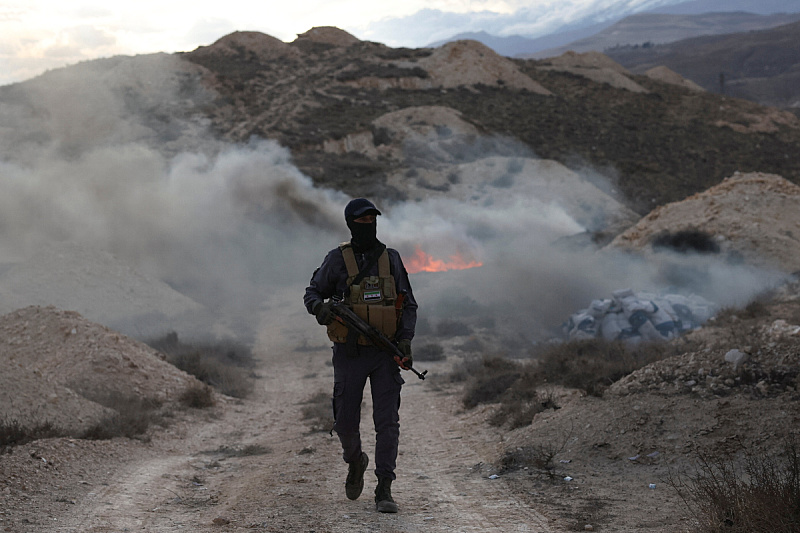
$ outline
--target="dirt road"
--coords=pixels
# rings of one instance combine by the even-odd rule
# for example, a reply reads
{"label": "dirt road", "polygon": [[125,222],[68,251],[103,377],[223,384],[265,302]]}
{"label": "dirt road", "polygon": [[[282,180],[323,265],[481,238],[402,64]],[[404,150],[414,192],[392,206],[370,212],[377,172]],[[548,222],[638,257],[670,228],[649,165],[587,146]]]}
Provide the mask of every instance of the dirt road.
{"label": "dirt road", "polygon": [[[475,413],[458,413],[458,401],[436,382],[442,379],[444,362],[427,364],[432,374],[424,383],[407,372],[401,406],[401,447],[393,493],[401,511],[395,515],[376,513],[372,497],[376,480],[369,469],[362,498],[354,502],[345,499],[343,484],[347,466],[341,461],[338,440],[325,433],[311,433],[302,418],[303,402],[317,392],[330,390],[332,372],[326,352],[289,352],[261,369],[256,394],[244,402],[227,400],[210,414],[176,424],[148,447],[131,453],[104,481],[68,506],[63,516],[53,516],[53,527],[35,530],[56,532],[193,531],[232,531],[244,528],[259,531],[336,532],[365,531],[454,531],[551,532],[550,521],[516,499],[500,479],[490,479],[489,462],[500,438],[488,431]],[[373,442],[370,400],[366,394],[362,433],[367,443]]]}

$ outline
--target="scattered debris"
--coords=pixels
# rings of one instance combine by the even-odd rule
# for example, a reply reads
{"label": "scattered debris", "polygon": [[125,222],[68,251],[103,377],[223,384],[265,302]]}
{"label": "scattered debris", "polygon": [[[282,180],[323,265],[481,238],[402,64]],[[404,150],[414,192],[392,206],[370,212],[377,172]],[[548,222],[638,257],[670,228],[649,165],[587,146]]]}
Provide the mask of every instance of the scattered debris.
{"label": "scattered debris", "polygon": [[593,300],[588,308],[580,310],[571,316],[562,328],[569,340],[603,337],[607,340],[623,340],[631,342],[668,340],[699,327],[714,315],[717,309],[715,305],[699,295],[657,294],[644,292],[636,293],[628,288],[613,292],[611,299]]}

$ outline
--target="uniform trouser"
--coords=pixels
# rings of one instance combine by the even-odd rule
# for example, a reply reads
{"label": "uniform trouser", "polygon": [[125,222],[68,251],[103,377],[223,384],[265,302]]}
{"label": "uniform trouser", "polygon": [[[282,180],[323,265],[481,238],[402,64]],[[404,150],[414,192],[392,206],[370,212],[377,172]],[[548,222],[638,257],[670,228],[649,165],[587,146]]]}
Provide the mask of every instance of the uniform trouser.
{"label": "uniform trouser", "polygon": [[378,350],[373,346],[358,346],[357,355],[348,356],[346,344],[334,343],[333,350],[334,384],[333,407],[335,420],[334,429],[337,433],[343,449],[343,460],[349,463],[359,458],[362,452],[360,429],[361,407],[364,388],[369,377],[373,404],[373,419],[376,435],[375,458],[375,474],[380,477],[387,477],[394,480],[399,437],[399,412],[401,387],[404,381],[400,374],[400,369],[391,356]]}

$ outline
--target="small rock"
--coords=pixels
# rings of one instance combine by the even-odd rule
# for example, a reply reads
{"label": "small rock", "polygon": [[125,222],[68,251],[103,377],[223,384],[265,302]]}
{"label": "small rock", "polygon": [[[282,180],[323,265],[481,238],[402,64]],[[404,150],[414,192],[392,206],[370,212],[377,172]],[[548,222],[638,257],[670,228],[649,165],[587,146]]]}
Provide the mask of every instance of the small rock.
{"label": "small rock", "polygon": [[587,531],[593,531],[594,529],[592,525],[591,524],[587,524],[584,526],[584,530]]}
{"label": "small rock", "polygon": [[724,358],[726,362],[733,364],[735,370],[739,365],[745,362],[750,358],[748,354],[737,349],[732,349],[725,354]]}
{"label": "small rock", "polygon": [[217,517],[212,520],[213,525],[220,526],[230,524],[230,519],[223,517]]}

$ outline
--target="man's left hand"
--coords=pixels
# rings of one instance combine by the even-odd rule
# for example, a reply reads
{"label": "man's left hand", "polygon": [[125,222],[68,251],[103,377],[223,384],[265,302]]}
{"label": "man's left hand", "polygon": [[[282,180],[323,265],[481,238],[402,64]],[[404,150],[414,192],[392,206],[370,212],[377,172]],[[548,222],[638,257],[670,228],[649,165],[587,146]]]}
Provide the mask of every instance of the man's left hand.
{"label": "man's left hand", "polygon": [[403,355],[402,359],[398,356],[394,356],[395,361],[402,369],[407,370],[411,368],[413,364],[413,360],[411,346],[411,341],[408,339],[402,339],[397,342],[397,348]]}

